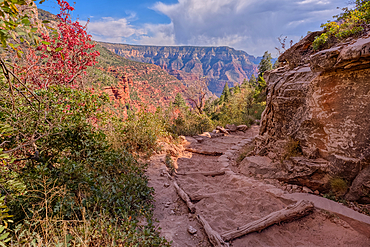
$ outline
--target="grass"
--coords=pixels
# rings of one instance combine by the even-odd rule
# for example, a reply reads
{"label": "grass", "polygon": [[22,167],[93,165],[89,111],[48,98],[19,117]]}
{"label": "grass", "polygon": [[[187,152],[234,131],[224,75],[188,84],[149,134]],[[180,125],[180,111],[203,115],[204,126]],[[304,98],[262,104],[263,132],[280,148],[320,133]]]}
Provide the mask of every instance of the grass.
{"label": "grass", "polygon": [[302,150],[300,144],[301,143],[297,140],[295,140],[292,138],[290,136],[287,142],[285,147],[285,151],[282,157],[282,160],[286,160],[292,157],[301,156],[303,155]]}
{"label": "grass", "polygon": [[252,144],[250,145],[248,145],[244,147],[243,148],[240,153],[236,160],[236,162],[238,165],[248,156],[249,156],[254,149],[256,147]]}

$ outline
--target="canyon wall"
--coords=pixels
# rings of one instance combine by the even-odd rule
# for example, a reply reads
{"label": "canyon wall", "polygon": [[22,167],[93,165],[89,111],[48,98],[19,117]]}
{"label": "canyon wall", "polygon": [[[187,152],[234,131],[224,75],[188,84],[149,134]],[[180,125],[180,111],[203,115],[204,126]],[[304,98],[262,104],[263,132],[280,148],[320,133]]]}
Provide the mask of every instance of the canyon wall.
{"label": "canyon wall", "polygon": [[[345,199],[370,203],[370,54],[370,34],[338,44],[329,49],[316,52],[312,50],[312,42],[319,33],[312,33],[282,55],[279,59],[285,66],[265,74],[265,78],[268,84],[267,106],[263,114],[259,138],[256,139],[256,153],[263,156],[270,156],[282,170],[274,176],[281,180],[306,186],[324,192],[331,190],[331,182],[335,178],[339,178],[347,182],[349,188],[346,192]],[[295,154],[291,155],[287,154],[292,144],[298,151],[299,155]]]}
{"label": "canyon wall", "polygon": [[226,82],[231,86],[242,83],[244,79],[248,79],[253,74],[258,74],[258,64],[262,58],[256,58],[243,51],[238,51],[232,48],[226,47],[195,47],[189,46],[177,47],[155,46],[142,46],[121,44],[99,43],[103,46],[113,52],[125,58],[136,61],[155,64],[166,70],[170,74],[175,76],[180,80],[195,80],[200,77],[206,77],[210,79],[209,90],[219,96],[222,92],[223,88]]}

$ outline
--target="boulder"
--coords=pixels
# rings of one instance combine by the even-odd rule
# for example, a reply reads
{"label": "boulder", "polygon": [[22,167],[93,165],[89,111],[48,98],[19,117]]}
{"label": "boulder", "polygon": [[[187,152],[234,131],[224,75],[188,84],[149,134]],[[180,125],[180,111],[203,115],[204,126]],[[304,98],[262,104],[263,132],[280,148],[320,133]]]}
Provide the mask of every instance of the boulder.
{"label": "boulder", "polygon": [[302,157],[294,157],[283,161],[283,165],[280,170],[280,171],[274,174],[273,177],[281,181],[288,183],[294,184],[298,184],[306,187],[312,190],[316,190],[327,191],[330,189],[329,183],[331,176],[328,174],[329,170],[329,162],[321,158],[315,160],[309,159]]}
{"label": "boulder", "polygon": [[226,124],[225,128],[231,130],[229,131],[233,132],[237,131],[237,126],[234,124]]}
{"label": "boulder", "polygon": [[239,166],[242,174],[248,175],[252,174],[257,175],[261,175],[265,178],[272,178],[275,173],[279,170],[277,166],[276,165],[272,163],[272,160],[265,156],[251,156],[243,159]]}

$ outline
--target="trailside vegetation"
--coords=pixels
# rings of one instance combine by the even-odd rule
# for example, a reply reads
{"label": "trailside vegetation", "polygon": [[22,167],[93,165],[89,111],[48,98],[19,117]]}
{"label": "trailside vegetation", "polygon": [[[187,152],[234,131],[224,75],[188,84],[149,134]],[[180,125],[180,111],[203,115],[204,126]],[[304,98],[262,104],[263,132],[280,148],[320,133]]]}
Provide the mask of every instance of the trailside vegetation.
{"label": "trailside vegetation", "polygon": [[[137,153],[155,149],[154,141],[166,131],[148,120],[148,116],[138,116],[126,121],[110,113],[108,97],[102,94],[97,94],[85,87],[83,80],[86,68],[94,64],[99,53],[93,50],[94,45],[84,26],[70,20],[70,12],[74,10],[65,0],[57,0],[62,12],[58,16],[59,25],[55,28],[49,26],[43,34],[38,28],[38,24],[31,21],[33,2],[17,0],[3,0],[0,5],[2,16],[2,40],[0,83],[0,246],[53,246],[169,246],[168,242],[154,229],[152,215],[153,189],[148,186],[148,180],[144,173],[146,165],[138,161]],[[133,133],[142,136],[140,141]]]}
{"label": "trailside vegetation", "polygon": [[355,35],[359,35],[366,29],[366,25],[370,23],[370,0],[356,0],[354,9],[344,8],[342,13],[339,15],[333,17],[337,19],[334,21],[330,21],[320,26],[324,29],[324,33],[317,37],[313,43],[314,50],[329,48],[333,44]]}
{"label": "trailside vegetation", "polygon": [[85,80],[91,77],[85,75],[98,60],[99,53],[86,30],[79,22],[71,20],[72,7],[64,0],[56,0],[60,7],[60,13],[57,17],[57,25],[52,25],[46,21],[42,24],[33,19],[34,1],[5,0],[0,3],[0,14],[2,18],[0,39],[2,45],[0,63],[0,246],[48,246],[170,246],[169,242],[160,236],[153,224],[153,189],[148,186],[148,180],[145,174],[146,164],[138,161],[140,157],[147,157],[161,150],[158,144],[161,140],[173,140],[179,135],[193,135],[212,130],[218,125],[235,124],[253,124],[255,119],[259,119],[265,106],[266,85],[262,74],[271,68],[271,55],[266,52],[261,62],[259,75],[231,88],[226,84],[220,98],[208,98],[207,81],[203,78],[185,94],[177,94],[174,102],[166,109],[158,109],[154,112],[129,112],[124,118],[114,112],[108,96],[89,88]]}
{"label": "trailside vegetation", "polygon": [[195,135],[207,131],[211,131],[217,126],[225,126],[226,124],[247,125],[253,124],[255,120],[260,119],[266,104],[266,100],[267,86],[263,76],[266,71],[272,70],[273,67],[271,62],[272,58],[270,53],[266,51],[259,65],[259,69],[258,80],[253,74],[249,80],[245,79],[243,83],[230,88],[227,82],[225,83],[223,91],[220,97],[215,99],[210,98],[206,100],[201,111],[199,111],[199,107],[195,106],[195,109],[184,104],[184,99],[178,94],[170,110],[173,117],[168,121],[171,126],[170,132],[177,135]]}

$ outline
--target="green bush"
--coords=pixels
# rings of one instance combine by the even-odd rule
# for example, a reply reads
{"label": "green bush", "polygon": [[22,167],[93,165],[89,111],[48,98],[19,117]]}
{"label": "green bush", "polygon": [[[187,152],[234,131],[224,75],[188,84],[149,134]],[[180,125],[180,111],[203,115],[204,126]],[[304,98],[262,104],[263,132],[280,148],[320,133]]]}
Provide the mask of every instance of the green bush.
{"label": "green bush", "polygon": [[183,135],[190,136],[200,134],[204,132],[212,131],[214,127],[212,120],[205,114],[200,114],[193,111],[186,107],[179,110],[180,111],[177,117],[171,121],[169,129],[170,132],[176,135]]}
{"label": "green bush", "polygon": [[343,40],[347,38],[361,33],[364,29],[363,25],[370,23],[370,2],[366,0],[355,0],[356,7],[353,9],[344,8],[342,14],[333,17],[337,17],[337,21],[329,21],[328,23],[321,25],[325,32],[316,38],[313,43],[313,49],[318,50],[322,48],[328,48],[332,43]]}
{"label": "green bush", "polygon": [[332,192],[337,196],[343,196],[347,191],[349,187],[347,182],[343,179],[338,177],[335,177],[330,180],[330,184]]}
{"label": "green bush", "polygon": [[[48,244],[57,243],[46,233],[53,232],[57,236],[61,236],[60,227],[50,228],[56,221],[69,222],[77,221],[82,223],[70,226],[70,230],[80,228],[82,224],[91,224],[102,220],[103,216],[114,222],[117,227],[111,230],[114,237],[118,242],[120,236],[126,235],[130,237],[125,241],[131,245],[148,246],[168,245],[165,239],[159,237],[152,224],[152,211],[153,189],[148,186],[148,181],[144,172],[147,165],[139,163],[125,147],[118,149],[114,148],[110,139],[106,132],[107,127],[111,125],[112,118],[102,110],[106,101],[106,97],[62,86],[55,86],[51,88],[34,91],[39,97],[40,102],[37,107],[46,114],[41,119],[48,119],[50,123],[46,124],[40,123],[40,116],[24,98],[19,97],[16,102],[19,104],[15,113],[11,110],[12,106],[3,97],[0,103],[1,108],[9,107],[7,111],[2,112],[0,119],[3,125],[8,124],[11,128],[11,134],[0,136],[8,141],[3,148],[7,150],[12,150],[25,143],[24,137],[29,136],[36,131],[41,137],[35,143],[37,150],[33,150],[32,145],[20,148],[21,152],[13,154],[17,162],[12,165],[13,190],[2,180],[1,192],[7,195],[8,201],[7,205],[14,216],[14,220],[21,224],[13,238],[17,239],[30,240],[27,236],[34,236],[34,241],[41,241]],[[142,117],[141,127],[145,127],[151,130],[140,130],[145,139],[150,141],[148,145],[152,147],[155,138],[153,133],[161,132],[148,123],[150,116]],[[135,126],[136,122],[130,118],[124,125],[124,129],[128,132],[135,131],[125,127]],[[144,226],[137,225],[141,217],[146,217],[148,223]],[[1,171],[0,178],[9,176],[9,167]],[[127,139],[123,132],[115,131],[119,139]],[[97,232],[103,242],[107,240],[104,232]],[[74,242],[78,241],[78,235],[71,235],[69,241]],[[101,231],[109,225],[103,225],[97,231]],[[121,222],[126,222],[129,226],[123,227]],[[31,228],[27,225],[27,221],[31,224]]]}
{"label": "green bush", "polygon": [[265,108],[266,102],[262,100],[261,102],[256,95],[259,95],[259,91],[255,88],[249,85],[243,84],[240,89],[240,92],[232,94],[227,102],[216,101],[208,103],[209,104],[206,108],[206,112],[210,117],[213,121],[215,125],[225,126],[226,124],[245,125],[252,125],[256,119],[260,119],[262,113]]}
{"label": "green bush", "polygon": [[162,112],[159,110],[154,113],[141,111],[137,113],[131,115],[124,121],[116,121],[114,130],[109,136],[111,137],[113,142],[115,146],[119,146],[124,149],[130,152],[143,153],[151,154],[153,151],[157,151],[157,140],[161,138],[171,136],[167,130],[168,123]]}

